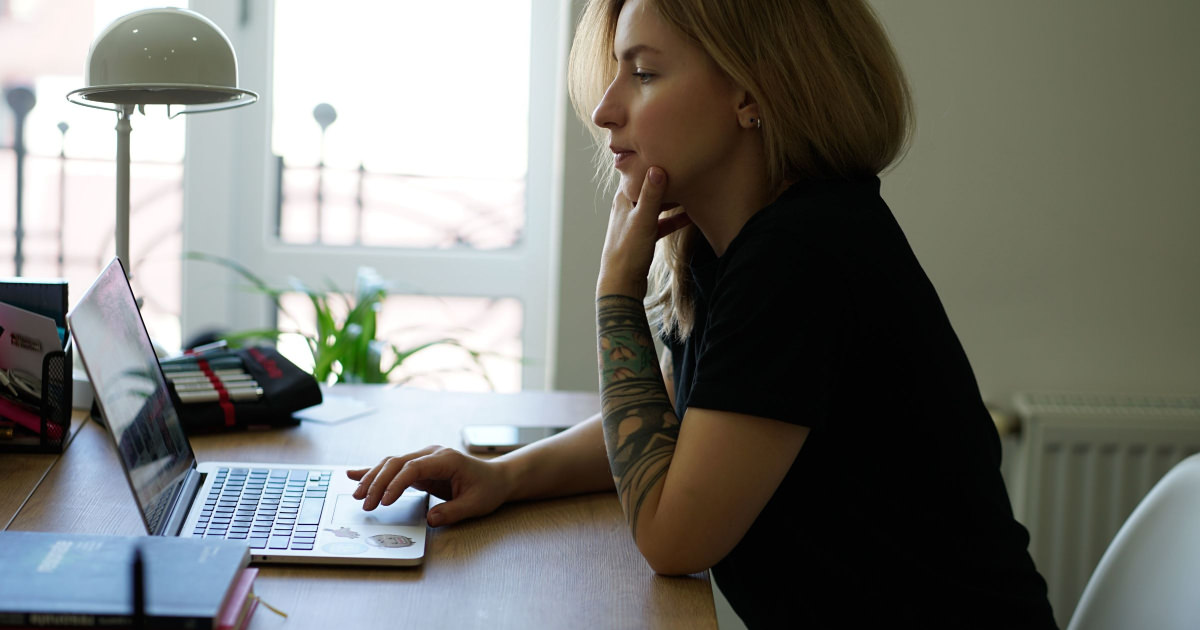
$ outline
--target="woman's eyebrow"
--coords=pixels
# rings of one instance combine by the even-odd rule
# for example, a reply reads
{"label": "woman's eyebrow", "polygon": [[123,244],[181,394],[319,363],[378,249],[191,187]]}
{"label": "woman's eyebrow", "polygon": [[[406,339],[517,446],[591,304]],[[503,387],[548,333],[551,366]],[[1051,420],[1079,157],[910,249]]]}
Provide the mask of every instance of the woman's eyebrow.
{"label": "woman's eyebrow", "polygon": [[[637,44],[625,50],[621,56],[621,60],[628,61],[632,59],[643,52],[659,54],[661,51],[648,45],[642,44]],[[614,50],[613,59],[618,60]]]}

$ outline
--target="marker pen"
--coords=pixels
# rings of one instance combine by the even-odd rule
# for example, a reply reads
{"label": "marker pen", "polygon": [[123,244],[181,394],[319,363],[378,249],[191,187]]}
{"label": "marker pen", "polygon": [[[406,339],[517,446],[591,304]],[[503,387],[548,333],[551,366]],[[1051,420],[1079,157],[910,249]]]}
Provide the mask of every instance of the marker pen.
{"label": "marker pen", "polygon": [[[211,390],[216,391],[218,388],[208,381],[193,381],[195,382],[177,383],[173,383],[176,392],[189,391],[200,391]],[[226,390],[241,389],[252,389],[258,387],[258,383],[250,378],[246,380],[230,381],[221,381],[221,387]]]}
{"label": "marker pen", "polygon": [[163,373],[168,379],[202,377],[208,378],[210,372],[215,377],[234,377],[247,372],[239,367],[224,367],[219,370],[211,370],[208,372],[201,370],[164,370]]}
{"label": "marker pen", "polygon": [[243,366],[242,360],[235,356],[229,357],[206,359],[208,358],[198,359],[188,358],[180,360],[172,360],[168,362],[159,362],[164,371],[191,371],[198,370],[201,360],[206,361],[209,368],[239,368]]}
{"label": "marker pen", "polygon": [[253,376],[247,373],[240,373],[236,374],[215,374],[210,377],[209,375],[197,375],[177,377],[169,374],[166,378],[173,384],[210,383],[214,379],[222,383],[253,381]]}
{"label": "marker pen", "polygon": [[[219,402],[222,394],[214,389],[199,391],[182,391],[177,393],[181,402],[190,404],[195,403]],[[251,401],[260,399],[264,390],[260,388],[247,388],[245,389],[230,389],[225,392],[230,400],[237,401]]]}

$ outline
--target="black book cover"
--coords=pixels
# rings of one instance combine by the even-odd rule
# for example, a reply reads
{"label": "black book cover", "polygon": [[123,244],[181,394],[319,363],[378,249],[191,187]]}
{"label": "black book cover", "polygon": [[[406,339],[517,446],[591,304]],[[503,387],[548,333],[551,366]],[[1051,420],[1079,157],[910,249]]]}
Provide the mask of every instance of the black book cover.
{"label": "black book cover", "polygon": [[133,561],[135,547],[140,548],[143,561],[145,593],[145,628],[208,630],[216,627],[216,620],[236,578],[249,563],[250,553],[245,541],[236,541],[147,536],[142,537],[0,531],[0,627],[131,627],[133,623]]}
{"label": "black book cover", "polygon": [[59,328],[65,330],[67,324],[65,319],[68,308],[68,281],[61,278],[40,279],[27,277],[0,279],[0,301],[53,319]]}

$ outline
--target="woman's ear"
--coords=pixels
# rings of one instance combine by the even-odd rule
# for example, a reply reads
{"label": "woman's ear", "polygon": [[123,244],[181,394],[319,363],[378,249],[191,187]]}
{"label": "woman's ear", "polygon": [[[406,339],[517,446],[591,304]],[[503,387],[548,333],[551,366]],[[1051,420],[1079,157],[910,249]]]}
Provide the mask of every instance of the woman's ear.
{"label": "woman's ear", "polygon": [[744,90],[740,90],[738,98],[738,103],[736,107],[736,113],[739,124],[742,128],[752,128],[761,127],[761,118],[757,101],[751,93]]}

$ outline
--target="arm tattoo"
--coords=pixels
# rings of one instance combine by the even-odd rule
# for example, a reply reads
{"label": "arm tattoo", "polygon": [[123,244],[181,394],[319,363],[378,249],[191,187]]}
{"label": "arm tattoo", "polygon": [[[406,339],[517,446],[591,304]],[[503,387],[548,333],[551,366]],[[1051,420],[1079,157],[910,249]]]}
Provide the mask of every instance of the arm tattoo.
{"label": "arm tattoo", "polygon": [[652,336],[642,302],[628,296],[612,295],[599,298],[597,304],[600,386],[604,434],[613,477],[630,528],[636,536],[638,518],[642,505],[656,484],[665,477],[674,452],[679,429],[679,421],[670,403],[656,358]]}

